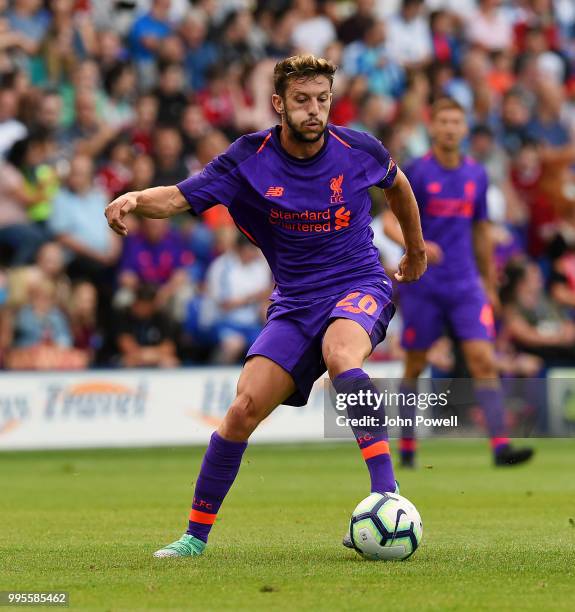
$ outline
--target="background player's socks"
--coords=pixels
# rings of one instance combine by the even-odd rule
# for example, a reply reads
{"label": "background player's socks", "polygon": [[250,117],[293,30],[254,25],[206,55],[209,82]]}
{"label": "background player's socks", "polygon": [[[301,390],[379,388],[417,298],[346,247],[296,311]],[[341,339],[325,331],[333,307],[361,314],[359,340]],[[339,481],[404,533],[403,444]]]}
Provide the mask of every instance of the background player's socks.
{"label": "background player's socks", "polygon": [[482,408],[487,429],[491,440],[491,444],[495,457],[500,453],[509,448],[510,441],[506,434],[505,413],[502,388],[493,381],[478,381],[475,386],[475,392],[477,400]]}
{"label": "background player's socks", "polygon": [[[396,484],[390,454],[387,432],[387,428],[382,426],[377,428],[351,427],[369,471],[371,482],[371,492],[395,492]],[[379,393],[367,374],[361,368],[355,368],[342,373],[334,379],[333,384],[337,393],[347,394],[352,393],[356,394],[360,391],[370,391],[375,394]],[[347,413],[350,418],[361,418],[361,416],[378,416],[381,420],[386,415],[381,407],[378,412],[372,412],[371,406],[347,406]]]}
{"label": "background player's socks", "polygon": [[399,442],[399,446],[401,462],[401,466],[410,468],[415,467],[415,460],[416,448],[417,442],[415,438],[402,437]]}
{"label": "background player's socks", "polygon": [[[402,467],[415,467],[416,440],[415,429],[414,425],[416,408],[415,405],[408,405],[405,400],[400,403],[399,410],[400,418],[407,424],[403,424],[401,430],[401,437],[399,442],[400,458]],[[417,392],[417,380],[411,381],[403,380],[399,388],[400,397],[405,398],[409,395]]]}
{"label": "background player's socks", "polygon": [[238,472],[243,454],[247,446],[247,442],[237,442],[226,440],[215,431],[211,437],[209,445],[204,457],[199,475],[196,484],[191,512],[189,518],[189,525],[186,533],[206,542],[216,516],[225,497],[232,485]]}

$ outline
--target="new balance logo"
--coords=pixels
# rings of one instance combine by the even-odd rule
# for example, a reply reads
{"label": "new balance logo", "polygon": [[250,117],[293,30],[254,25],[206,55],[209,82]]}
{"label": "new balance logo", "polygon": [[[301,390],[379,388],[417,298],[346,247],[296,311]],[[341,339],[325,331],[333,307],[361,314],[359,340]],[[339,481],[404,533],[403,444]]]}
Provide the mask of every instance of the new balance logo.
{"label": "new balance logo", "polygon": [[281,197],[284,193],[284,187],[276,186],[270,186],[266,192],[265,195],[267,197]]}
{"label": "new balance logo", "polygon": [[348,209],[347,211],[342,205],[335,213],[335,229],[338,230],[349,226],[351,213]]}

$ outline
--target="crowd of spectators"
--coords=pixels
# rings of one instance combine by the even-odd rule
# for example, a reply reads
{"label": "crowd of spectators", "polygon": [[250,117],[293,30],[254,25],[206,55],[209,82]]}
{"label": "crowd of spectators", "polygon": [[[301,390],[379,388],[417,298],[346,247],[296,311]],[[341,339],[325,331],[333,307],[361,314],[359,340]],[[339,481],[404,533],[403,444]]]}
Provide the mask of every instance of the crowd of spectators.
{"label": "crowd of spectators", "polygon": [[[238,361],[263,324],[272,278],[259,251],[238,234],[225,208],[217,206],[198,219],[189,215],[167,221],[130,218],[130,236],[122,241],[108,229],[103,213],[106,203],[122,192],[177,182],[197,172],[241,134],[271,126],[278,121],[270,104],[273,66],[278,59],[301,51],[326,56],[340,67],[334,83],[332,122],[371,132],[382,140],[400,165],[426,152],[430,145],[426,127],[431,103],[440,96],[451,95],[465,107],[471,128],[466,151],[486,165],[490,179],[488,212],[493,223],[502,305],[498,313],[498,346],[503,372],[534,375],[544,365],[575,361],[575,4],[568,0],[134,0],[0,0],[0,368],[80,368],[97,365],[139,366]],[[382,195],[374,193],[374,228],[386,267],[393,268],[399,253],[381,234]],[[378,350],[379,359],[401,356],[397,341],[398,317],[387,344]],[[437,366],[448,367],[452,346],[444,339],[432,353]]]}

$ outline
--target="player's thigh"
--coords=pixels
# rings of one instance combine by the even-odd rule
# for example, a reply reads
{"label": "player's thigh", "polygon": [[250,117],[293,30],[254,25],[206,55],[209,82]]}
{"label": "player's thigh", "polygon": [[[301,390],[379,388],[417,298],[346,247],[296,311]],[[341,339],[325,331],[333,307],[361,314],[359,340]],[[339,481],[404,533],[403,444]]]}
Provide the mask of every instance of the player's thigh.
{"label": "player's thigh", "polygon": [[345,318],[337,318],[330,323],[324,335],[322,346],[322,354],[331,379],[347,370],[362,367],[364,361],[372,350],[372,342],[366,329],[359,323],[353,320]]}
{"label": "player's thigh", "polygon": [[484,340],[466,340],[461,342],[461,346],[467,367],[472,377],[476,379],[497,381],[498,377],[498,373],[496,365],[494,346],[490,341]]}
{"label": "player's thigh", "polygon": [[[478,285],[473,285],[469,288],[454,291],[449,295],[448,310],[449,325],[454,335],[460,342],[469,341],[484,341],[489,342],[493,341],[495,335],[493,311],[482,288]],[[482,354],[487,349],[481,349]]]}
{"label": "player's thigh", "polygon": [[245,440],[263,419],[267,417],[275,408],[295,392],[295,384],[290,374],[272,360],[262,356],[256,355],[248,359],[242,371],[238,383],[236,396],[230,407],[218,432],[224,437],[231,440]]}
{"label": "player's thigh", "polygon": [[401,346],[407,351],[416,353],[427,352],[436,340],[443,334],[446,322],[445,309],[438,296],[429,291],[425,291],[409,286],[401,287],[399,308],[403,321],[403,329],[401,339]]}
{"label": "player's thigh", "polygon": [[424,349],[422,350],[409,350],[405,352],[404,367],[404,378],[408,380],[416,379],[421,375],[427,364],[427,357],[428,351]]}

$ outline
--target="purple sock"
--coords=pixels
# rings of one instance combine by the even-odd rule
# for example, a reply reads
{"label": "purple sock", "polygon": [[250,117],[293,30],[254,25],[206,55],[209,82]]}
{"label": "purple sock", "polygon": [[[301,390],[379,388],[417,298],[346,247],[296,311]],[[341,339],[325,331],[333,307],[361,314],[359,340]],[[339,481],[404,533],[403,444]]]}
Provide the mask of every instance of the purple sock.
{"label": "purple sock", "polygon": [[[416,409],[415,403],[408,404],[404,401],[400,403],[399,410],[400,418],[404,420],[409,420],[409,424],[402,425],[401,430],[401,438],[399,444],[400,454],[403,459],[414,459],[416,448],[416,437],[414,423],[415,423]],[[403,380],[400,385],[399,389],[399,393],[406,397],[411,394],[417,393],[417,380]]]}
{"label": "purple sock", "polygon": [[215,431],[211,437],[207,450],[205,454],[196,484],[187,533],[207,543],[208,536],[220,507],[225,497],[232,485],[238,473],[243,453],[247,446],[247,442],[237,442],[224,439]]}
{"label": "purple sock", "polygon": [[[366,463],[371,478],[371,492],[383,493],[384,492],[395,491],[396,486],[388,441],[387,428],[383,426],[376,428],[352,427],[357,442]],[[377,394],[377,390],[366,373],[361,368],[355,368],[342,373],[334,379],[333,384],[337,393],[357,393],[361,391],[370,391]],[[348,406],[347,413],[350,418],[358,418],[363,415],[378,416],[382,420],[386,413],[381,409],[377,412],[372,412],[369,406]]]}
{"label": "purple sock", "polygon": [[495,387],[483,385],[477,382],[475,389],[476,399],[481,406],[483,411],[487,429],[491,440],[491,445],[495,453],[509,446],[505,422],[505,413],[503,397],[503,392],[500,386]]}

